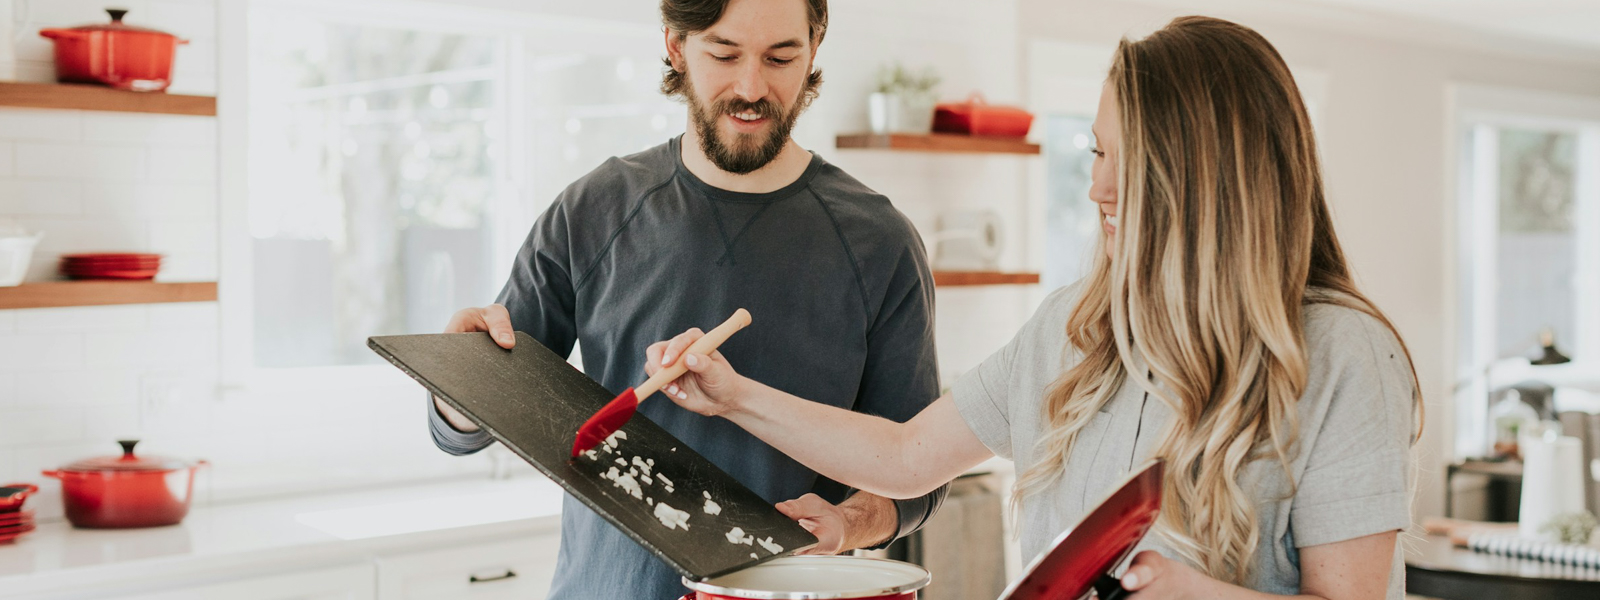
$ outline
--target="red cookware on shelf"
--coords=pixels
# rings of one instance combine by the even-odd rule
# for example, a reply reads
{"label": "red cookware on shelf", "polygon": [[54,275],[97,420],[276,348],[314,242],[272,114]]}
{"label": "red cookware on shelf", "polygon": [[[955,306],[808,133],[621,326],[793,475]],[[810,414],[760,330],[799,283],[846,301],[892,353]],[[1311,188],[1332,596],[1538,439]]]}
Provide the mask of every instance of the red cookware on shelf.
{"label": "red cookware on shelf", "polygon": [[55,47],[54,55],[58,81],[106,85],[118,89],[136,91],[162,91],[169,87],[176,46],[187,42],[167,32],[122,24],[122,18],[128,11],[121,9],[106,9],[112,19],[111,23],[91,25],[63,29],[49,28],[40,31],[40,36],[53,39]]}
{"label": "red cookware on shelf", "polygon": [[62,480],[65,515],[74,526],[82,528],[127,528],[161,526],[179,523],[187,513],[192,495],[194,473],[207,462],[134,455],[133,449],[138,440],[119,440],[124,451],[122,455],[97,457],[74,462],[57,470],[44,471],[43,475]]}
{"label": "red cookware on shelf", "polygon": [[939,132],[986,136],[1019,138],[1027,136],[1033,119],[1032,114],[1020,108],[988,104],[981,95],[975,94],[966,101],[954,103],[941,103],[936,105],[933,130]]}

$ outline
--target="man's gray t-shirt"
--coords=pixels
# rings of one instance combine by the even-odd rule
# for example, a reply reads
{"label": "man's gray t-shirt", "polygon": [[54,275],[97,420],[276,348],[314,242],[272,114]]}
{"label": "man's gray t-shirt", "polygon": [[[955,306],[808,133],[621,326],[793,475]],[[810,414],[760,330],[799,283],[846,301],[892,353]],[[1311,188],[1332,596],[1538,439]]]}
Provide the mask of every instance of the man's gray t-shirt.
{"label": "man's gray t-shirt", "polygon": [[[939,395],[932,324],[933,286],[923,246],[912,224],[883,197],[817,156],[794,183],[765,195],[730,192],[707,185],[682,166],[679,137],[632,156],[611,159],[567,188],[535,224],[497,301],[508,309],[513,325],[564,357],[578,340],[586,373],[616,394],[644,380],[644,348],[694,327],[710,329],[741,307],[750,310],[754,322],[719,349],[742,375],[810,400],[900,421],[908,420]],[[572,497],[563,504],[561,546],[551,600],[677,599],[685,591],[676,573]],[[814,492],[838,504],[849,490],[809,470],[725,419],[696,416],[659,395],[642,404],[639,411],[767,500],[774,503]],[[455,454],[473,453],[492,443],[487,434],[457,432],[430,407],[430,428],[439,447]],[[945,492],[943,488],[925,497],[897,502],[901,536],[915,530],[937,507]]]}
{"label": "man's gray t-shirt", "polygon": [[[1410,441],[1414,431],[1412,375],[1406,357],[1395,335],[1377,319],[1355,310],[1328,304],[1311,304],[1302,310],[1309,369],[1308,385],[1298,403],[1299,435],[1289,468],[1298,487],[1292,490],[1282,464],[1273,457],[1248,463],[1239,475],[1241,487],[1251,495],[1261,529],[1251,588],[1264,592],[1289,595],[1300,593],[1299,548],[1342,541],[1409,526]],[[1012,341],[954,384],[954,402],[967,425],[995,455],[1014,460],[1019,474],[1042,460],[1043,402],[1048,387],[1078,359],[1067,352],[1066,325],[1081,286],[1075,285],[1052,293]],[[1173,414],[1166,404],[1129,379],[1079,433],[1060,478],[1052,487],[1023,500],[1019,526],[1023,555],[1030,559],[1102,501],[1133,467],[1151,458]],[[1404,596],[1403,555],[1397,545],[1391,571],[1387,598],[1399,600]],[[1183,559],[1153,536],[1147,536],[1137,550],[1155,549],[1170,558]]]}

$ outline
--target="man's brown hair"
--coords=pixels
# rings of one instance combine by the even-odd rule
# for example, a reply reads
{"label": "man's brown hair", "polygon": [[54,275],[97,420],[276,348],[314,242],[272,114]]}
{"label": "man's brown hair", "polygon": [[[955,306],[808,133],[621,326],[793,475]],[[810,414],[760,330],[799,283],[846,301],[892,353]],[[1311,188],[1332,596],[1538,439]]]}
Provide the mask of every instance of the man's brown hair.
{"label": "man's brown hair", "polygon": [[[660,8],[664,27],[673,33],[680,43],[689,36],[707,30],[720,20],[731,0],[661,0]],[[810,38],[813,48],[820,44],[826,32],[828,17],[827,0],[803,0],[806,4]],[[663,58],[666,67],[660,89],[663,94],[670,96],[680,95],[686,90],[685,74],[675,69],[668,58]],[[820,70],[813,69],[808,76],[802,100],[802,106],[813,100],[822,81]]]}

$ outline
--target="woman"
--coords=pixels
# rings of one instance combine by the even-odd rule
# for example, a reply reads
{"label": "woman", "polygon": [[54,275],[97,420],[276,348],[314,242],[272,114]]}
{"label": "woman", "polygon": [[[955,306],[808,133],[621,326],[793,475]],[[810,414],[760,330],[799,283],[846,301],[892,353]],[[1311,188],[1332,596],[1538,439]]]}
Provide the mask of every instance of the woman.
{"label": "woman", "polygon": [[[1137,598],[1244,598],[1299,594],[1330,599],[1403,598],[1403,574],[1396,533],[1409,524],[1410,446],[1420,429],[1421,409],[1411,360],[1393,325],[1356,288],[1331,225],[1310,123],[1289,71],[1269,42],[1248,28],[1212,18],[1180,18],[1142,41],[1120,43],[1095,120],[1096,153],[1090,197],[1104,214],[1104,253],[1085,280],[1051,295],[1016,337],[905,425],[808,402],[740,377],[720,354],[686,357],[691,371],[667,390],[678,404],[700,414],[726,417],[818,472],[859,489],[890,497],[915,497],[994,455],[1017,461],[1022,550],[1030,557],[1077,520],[1131,467],[1155,456],[1168,460],[1161,518],[1121,579]],[[700,332],[692,331],[648,348],[652,372],[681,354]]]}

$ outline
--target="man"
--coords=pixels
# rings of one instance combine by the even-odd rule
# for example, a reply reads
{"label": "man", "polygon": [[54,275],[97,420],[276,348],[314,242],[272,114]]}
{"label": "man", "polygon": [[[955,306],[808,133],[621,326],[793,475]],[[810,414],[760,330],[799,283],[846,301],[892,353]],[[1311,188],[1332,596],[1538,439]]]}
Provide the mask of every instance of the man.
{"label": "man", "polygon": [[[934,291],[922,244],[911,224],[882,197],[790,139],[794,122],[816,95],[821,78],[811,65],[826,28],[826,0],[662,0],[667,62],[662,91],[687,101],[691,123],[682,137],[632,156],[612,159],[568,187],[536,223],[496,304],[457,312],[446,332],[488,331],[504,348],[514,345],[513,330],[525,331],[562,356],[580,339],[586,373],[616,393],[643,380],[646,346],[692,327],[718,324],[739,307],[750,309],[755,322],[721,347],[721,352],[753,378],[822,402],[905,421],[938,395],[931,320]],[[639,411],[769,501],[819,538],[818,554],[883,545],[920,527],[943,499],[944,489],[915,500],[895,501],[849,490],[821,477],[724,420],[702,418],[661,399],[643,404]],[[560,554],[551,599],[677,598],[685,591],[676,573],[570,496],[564,503]],[[430,423],[436,444],[451,454],[473,453],[492,442],[469,421],[435,398]]]}

